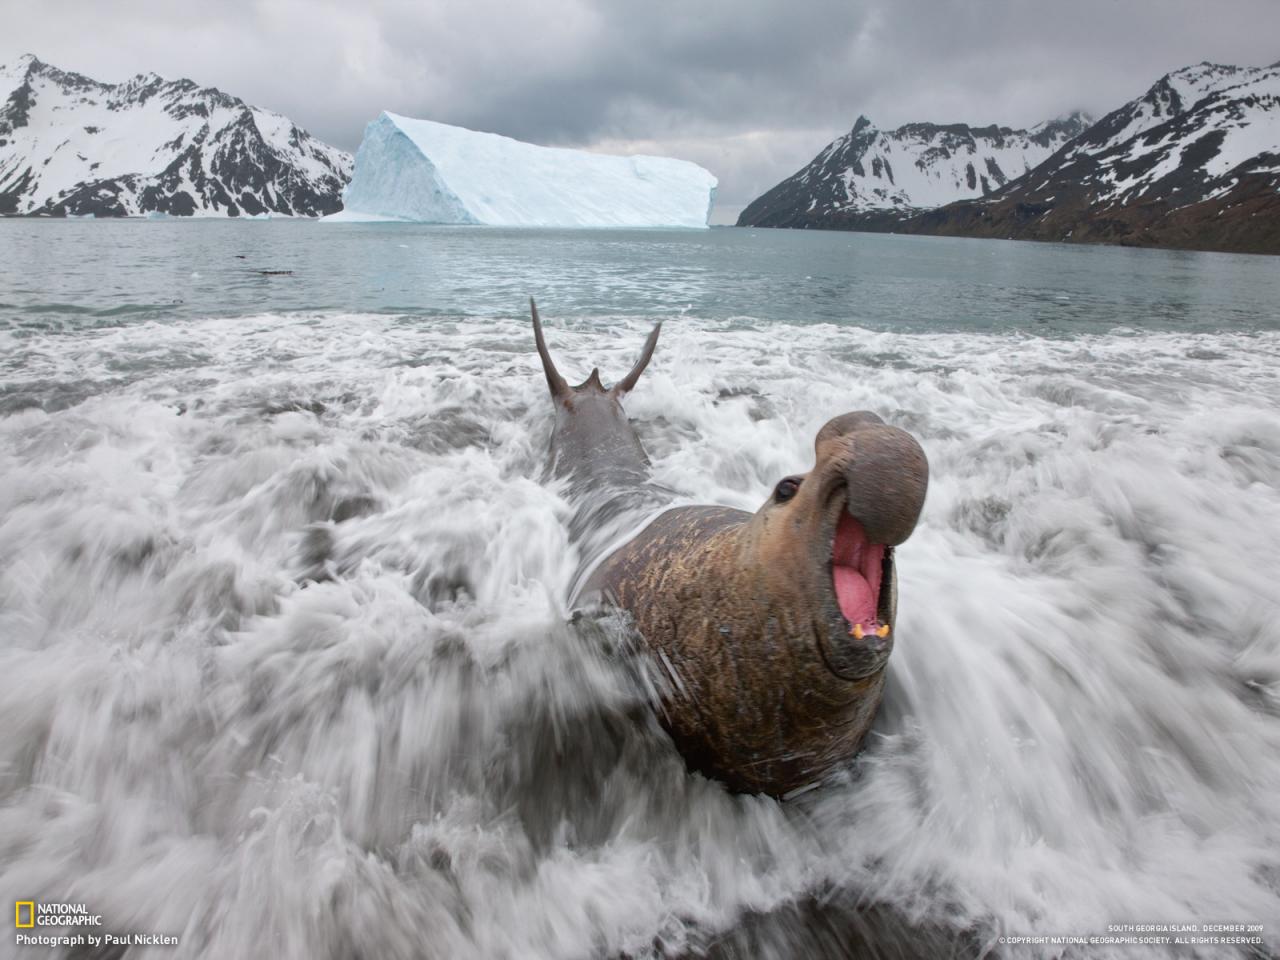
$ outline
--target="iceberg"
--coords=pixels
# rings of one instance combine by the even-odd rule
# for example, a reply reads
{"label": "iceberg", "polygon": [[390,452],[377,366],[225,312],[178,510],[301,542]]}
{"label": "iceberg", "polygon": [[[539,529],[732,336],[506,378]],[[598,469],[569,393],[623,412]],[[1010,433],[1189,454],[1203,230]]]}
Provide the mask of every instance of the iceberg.
{"label": "iceberg", "polygon": [[396,221],[524,227],[706,227],[718,180],[710,172],[691,162],[662,157],[601,155],[579,150],[540,146],[489,133],[384,112],[368,126],[356,156],[354,174],[343,195],[344,211],[324,218],[328,221]]}

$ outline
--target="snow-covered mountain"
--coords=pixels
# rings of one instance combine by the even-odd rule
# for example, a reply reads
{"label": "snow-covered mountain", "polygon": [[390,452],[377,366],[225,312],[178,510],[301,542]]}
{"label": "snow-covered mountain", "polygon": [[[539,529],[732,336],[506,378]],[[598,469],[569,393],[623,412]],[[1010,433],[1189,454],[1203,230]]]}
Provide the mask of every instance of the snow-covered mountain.
{"label": "snow-covered mountain", "polygon": [[319,141],[281,115],[254,107],[216,89],[199,87],[189,80],[167,81],[154,74],[142,74],[117,85],[105,84],[48,65],[29,55],[0,68],[0,214],[29,214],[118,216],[157,213],[187,216],[292,215],[317,216],[341,209],[340,192],[352,173],[350,155]]}
{"label": "snow-covered mountain", "polygon": [[1167,74],[1142,95],[1109,114],[1041,166],[982,201],[958,204],[924,214],[901,228],[915,232],[1099,242],[1280,253],[1280,63],[1262,69],[1201,63]]}
{"label": "snow-covered mountain", "polygon": [[706,227],[718,180],[705,169],[691,162],[666,157],[601,155],[580,150],[541,146],[490,133],[385,112],[368,125],[356,158],[354,176],[344,194],[345,209],[334,220],[382,219],[521,227]]}
{"label": "snow-covered mountain", "polygon": [[849,133],[830,143],[812,162],[746,206],[737,225],[787,227],[842,225],[895,220],[962,199],[986,196],[1039,164],[1087,127],[1091,120],[1083,114],[1076,113],[1023,130],[994,126],[977,128],[962,124],[912,123],[887,132],[878,129],[863,115]]}
{"label": "snow-covered mountain", "polygon": [[1105,117],[1019,188],[1035,194],[1052,180],[1066,178],[1087,188],[1093,202],[1103,209],[1135,202],[1176,198],[1183,205],[1224,195],[1244,175],[1280,173],[1280,69],[1227,66],[1203,63],[1164,76],[1142,96]]}

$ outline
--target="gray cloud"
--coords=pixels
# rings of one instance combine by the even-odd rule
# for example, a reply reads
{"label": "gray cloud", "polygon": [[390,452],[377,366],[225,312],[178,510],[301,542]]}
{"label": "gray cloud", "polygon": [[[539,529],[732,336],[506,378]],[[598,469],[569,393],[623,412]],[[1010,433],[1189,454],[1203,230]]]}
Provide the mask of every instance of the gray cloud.
{"label": "gray cloud", "polygon": [[1100,114],[1139,94],[1165,71],[1202,60],[1259,65],[1280,59],[1280,5],[1273,0],[1077,0],[1069,5],[1050,0],[703,0],[699,3],[545,0],[530,5],[501,0],[427,3],[375,0],[358,5],[332,0],[224,0],[219,4],[187,5],[145,0],[90,5],[79,0],[0,0],[0,63],[29,51],[64,68],[109,81],[150,70],[220,88],[288,116],[329,142],[354,150],[366,123],[382,109],[490,130],[533,141],[608,150],[664,153],[701,162],[721,178],[720,202],[738,207],[799,167],[863,113],[885,128],[915,120],[1027,125],[1080,106]]}

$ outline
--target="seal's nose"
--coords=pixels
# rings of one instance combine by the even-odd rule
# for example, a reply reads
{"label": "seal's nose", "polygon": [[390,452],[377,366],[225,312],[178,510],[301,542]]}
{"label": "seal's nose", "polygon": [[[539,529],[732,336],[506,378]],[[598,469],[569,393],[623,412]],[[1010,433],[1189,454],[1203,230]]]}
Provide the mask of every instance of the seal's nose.
{"label": "seal's nose", "polygon": [[903,430],[885,424],[879,416],[867,410],[840,415],[823,426],[814,443],[819,464],[826,458],[837,457],[843,464],[848,513],[860,522],[869,542],[896,546],[909,538],[922,509],[928,482],[928,466],[925,454],[915,439]]}
{"label": "seal's nose", "polygon": [[893,546],[903,543],[914,529],[923,506],[928,483],[928,465],[923,450],[913,437],[901,429],[876,423],[856,430],[843,438],[853,446],[846,471],[847,511],[860,522],[870,542]]}

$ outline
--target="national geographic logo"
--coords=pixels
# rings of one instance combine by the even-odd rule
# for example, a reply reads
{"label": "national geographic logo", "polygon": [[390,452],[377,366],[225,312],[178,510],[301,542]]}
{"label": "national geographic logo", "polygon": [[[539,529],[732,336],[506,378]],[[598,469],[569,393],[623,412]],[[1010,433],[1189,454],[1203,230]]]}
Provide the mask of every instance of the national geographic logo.
{"label": "national geographic logo", "polygon": [[32,929],[38,927],[100,927],[103,923],[102,916],[90,912],[86,903],[31,901],[15,901],[15,928],[20,929]]}

